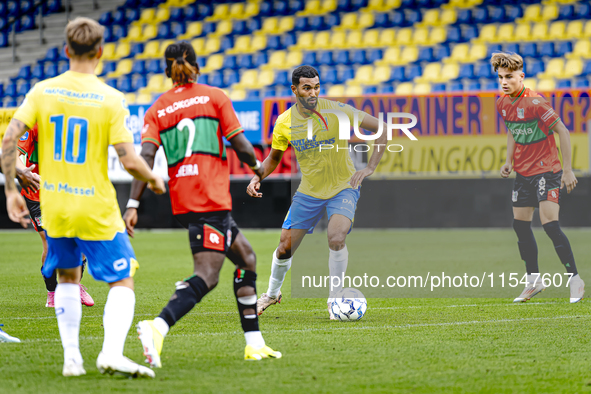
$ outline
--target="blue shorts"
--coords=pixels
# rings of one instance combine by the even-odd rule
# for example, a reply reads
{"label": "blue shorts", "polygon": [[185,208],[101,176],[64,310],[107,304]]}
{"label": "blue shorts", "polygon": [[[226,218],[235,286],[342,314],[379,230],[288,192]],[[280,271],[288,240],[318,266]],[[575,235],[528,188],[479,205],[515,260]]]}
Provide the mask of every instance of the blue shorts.
{"label": "blue shorts", "polygon": [[117,233],[112,241],[87,241],[76,238],[53,238],[47,235],[48,253],[42,272],[45,277],[50,277],[55,269],[62,269],[75,268],[82,265],[82,254],[86,255],[88,262],[88,270],[95,279],[109,283],[113,283],[132,276],[132,267],[134,272],[138,265],[127,233],[123,232]]}
{"label": "blue shorts", "polygon": [[293,198],[292,204],[283,223],[282,229],[304,229],[308,230],[308,235],[312,233],[315,227],[322,217],[326,208],[329,221],[333,214],[339,214],[345,216],[351,220],[351,229],[353,223],[357,202],[360,196],[360,191],[358,187],[357,189],[344,189],[336,195],[329,199],[320,199],[296,192]]}

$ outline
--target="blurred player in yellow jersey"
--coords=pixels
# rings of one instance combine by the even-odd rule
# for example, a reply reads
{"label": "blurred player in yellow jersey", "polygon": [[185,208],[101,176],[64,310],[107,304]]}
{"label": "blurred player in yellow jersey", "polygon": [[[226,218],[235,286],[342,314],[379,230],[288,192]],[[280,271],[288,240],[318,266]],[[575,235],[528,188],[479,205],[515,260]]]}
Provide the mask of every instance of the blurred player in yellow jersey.
{"label": "blurred player in yellow jersey", "polygon": [[[66,53],[70,60],[70,70],[60,76],[37,83],[31,90],[9,125],[3,140],[2,165],[7,179],[13,179],[15,174],[17,140],[29,129],[38,124],[39,167],[41,179],[40,198],[48,244],[48,253],[43,270],[44,276],[58,268],[59,283],[55,293],[55,309],[64,352],[63,376],[76,376],[85,374],[79,343],[81,312],[80,293],[78,285],[81,272],[82,253],[87,256],[89,272],[94,278],[108,283],[110,287],[103,320],[105,336],[102,350],[97,359],[97,367],[101,373],[117,373],[132,377],[143,376],[155,377],[153,371],[137,364],[123,356],[124,343],[133,319],[135,300],[132,276],[137,264],[116,199],[116,194],[107,174],[108,145],[114,146],[122,164],[131,175],[145,182],[157,193],[166,192],[163,180],[152,172],[145,162],[134,150],[132,134],[126,126],[129,118],[129,112],[123,94],[98,80],[93,72],[101,57],[104,28],[92,19],[76,18],[66,26]],[[28,212],[24,201],[13,181],[6,183],[7,210],[11,220],[26,225]]]}
{"label": "blurred player in yellow jersey", "polygon": [[[340,140],[338,118],[334,113],[322,115],[321,110],[339,110],[347,116],[351,125],[357,117],[360,127],[376,134],[380,128],[379,119],[340,102],[319,98],[320,82],[317,70],[310,66],[303,65],[295,69],[292,75],[292,90],[296,97],[296,103],[278,117],[273,132],[272,149],[262,165],[264,172],[262,178],[255,174],[247,188],[247,193],[254,198],[263,197],[259,190],[261,181],[275,170],[289,144],[293,147],[302,175],[302,179],[283,224],[279,246],[272,256],[272,268],[268,291],[261,296],[256,304],[259,316],[268,307],[281,301],[280,288],[291,265],[292,256],[307,233],[311,233],[326,210],[329,220],[327,232],[329,248],[329,276],[341,278],[345,273],[348,262],[348,252],[345,242],[347,234],[351,231],[362,180],[373,173],[385,150],[375,149],[364,170],[356,171],[349,153],[348,140]],[[342,289],[342,285],[331,292],[327,301],[330,319],[334,319],[330,306],[336,293]],[[309,139],[307,132],[308,118],[313,122],[313,139]],[[374,141],[384,147],[387,141],[385,132]],[[319,144],[335,146],[339,149],[319,149]],[[387,126],[382,124],[384,131]]]}

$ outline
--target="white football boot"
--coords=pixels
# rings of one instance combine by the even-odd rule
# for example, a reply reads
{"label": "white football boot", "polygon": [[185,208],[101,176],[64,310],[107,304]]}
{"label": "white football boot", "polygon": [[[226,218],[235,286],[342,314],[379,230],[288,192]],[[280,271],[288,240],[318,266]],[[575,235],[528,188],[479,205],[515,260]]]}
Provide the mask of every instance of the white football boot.
{"label": "white football boot", "polygon": [[78,363],[73,359],[69,359],[65,361],[63,368],[62,374],[67,377],[74,376],[79,376],[87,374],[83,366],[83,363]]}
{"label": "white football boot", "polygon": [[333,301],[334,303],[334,298],[328,298],[327,301],[327,306],[329,314],[329,319],[332,320],[337,320],[337,319],[334,315],[331,308]]}
{"label": "white football boot", "polygon": [[[11,336],[0,328],[0,342],[16,343],[20,343],[21,341],[20,339],[15,337]],[[4,326],[2,325],[4,324],[0,324],[0,327]]]}
{"label": "white football boot", "polygon": [[[525,302],[529,300],[538,294],[545,290],[545,286],[544,286],[540,276],[536,275],[528,275],[527,282],[525,288],[519,297],[515,298],[513,302],[515,303],[520,302]],[[537,280],[534,284],[533,281],[537,276]]]}
{"label": "white football boot", "polygon": [[268,293],[263,293],[259,299],[257,301],[257,313],[259,316],[270,306],[276,304],[281,303],[282,297],[282,295],[280,291],[276,297],[272,297],[267,294]]}
{"label": "white football boot", "polygon": [[584,296],[585,291],[584,290],[585,284],[578,274],[571,278],[570,285],[570,303],[576,303],[582,300]]}
{"label": "white football boot", "polygon": [[155,372],[149,368],[140,365],[123,356],[113,358],[106,356],[102,351],[97,358],[97,367],[102,375],[103,374],[108,373],[112,375],[115,374],[119,374],[127,377],[131,377],[135,378],[140,377],[146,377],[155,378]]}

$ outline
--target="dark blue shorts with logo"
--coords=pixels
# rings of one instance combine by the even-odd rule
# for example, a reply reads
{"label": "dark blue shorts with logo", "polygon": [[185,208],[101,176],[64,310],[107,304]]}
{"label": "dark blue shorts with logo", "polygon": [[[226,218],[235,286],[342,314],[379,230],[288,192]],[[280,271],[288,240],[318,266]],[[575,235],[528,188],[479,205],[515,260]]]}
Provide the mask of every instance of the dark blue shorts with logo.
{"label": "dark blue shorts with logo", "polygon": [[520,175],[517,172],[512,194],[513,207],[538,207],[540,201],[551,201],[560,204],[561,191],[560,187],[561,185],[562,171],[556,173],[548,172],[527,177]]}

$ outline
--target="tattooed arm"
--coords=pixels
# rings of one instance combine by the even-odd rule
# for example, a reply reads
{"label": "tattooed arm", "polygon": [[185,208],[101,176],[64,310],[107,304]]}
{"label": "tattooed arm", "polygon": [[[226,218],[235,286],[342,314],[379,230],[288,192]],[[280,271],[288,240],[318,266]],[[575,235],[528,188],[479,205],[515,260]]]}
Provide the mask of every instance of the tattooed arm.
{"label": "tattooed arm", "polygon": [[160,194],[164,193],[166,190],[163,179],[152,172],[152,171],[144,159],[136,153],[133,143],[122,143],[114,145],[121,163],[128,173],[129,173],[135,178],[141,181],[148,183],[148,187],[156,193]]}
{"label": "tattooed arm", "polygon": [[29,213],[26,207],[25,201],[19,192],[14,181],[16,176],[17,144],[20,138],[29,128],[22,122],[13,118],[7,128],[2,144],[2,167],[6,177],[5,188],[5,192],[7,200],[7,208],[8,214],[11,220],[21,224],[25,229],[28,225],[27,217]]}

